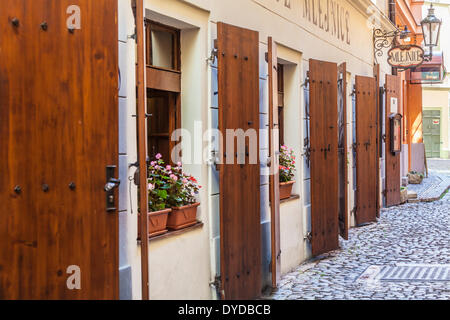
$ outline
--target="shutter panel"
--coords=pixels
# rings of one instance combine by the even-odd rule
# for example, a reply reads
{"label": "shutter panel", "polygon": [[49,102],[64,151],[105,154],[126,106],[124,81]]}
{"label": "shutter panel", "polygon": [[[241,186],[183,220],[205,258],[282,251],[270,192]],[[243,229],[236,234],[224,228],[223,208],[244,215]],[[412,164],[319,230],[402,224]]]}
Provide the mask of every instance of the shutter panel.
{"label": "shutter panel", "polygon": [[387,207],[399,205],[401,201],[400,189],[401,185],[400,180],[401,180],[400,173],[400,154],[395,155],[390,151],[391,141],[391,133],[389,116],[393,113],[399,113],[392,109],[392,105],[393,99],[397,99],[397,106],[400,102],[400,77],[398,76],[386,75],[386,118],[385,122],[386,142],[386,154],[385,158],[386,164],[386,205]]}
{"label": "shutter panel", "polygon": [[[246,150],[237,150],[235,145],[233,152],[229,152],[225,135],[227,129],[259,130],[259,33],[218,22],[218,77],[219,99],[219,128],[224,135],[224,140],[221,146],[221,153],[225,154],[224,163],[219,166],[220,174],[220,194],[221,264],[222,298],[229,299],[251,299],[261,295],[261,276],[262,272],[261,257],[260,191],[260,163],[249,164],[249,156],[245,157],[246,165],[237,164],[237,154],[245,154]],[[246,138],[246,148],[252,150],[248,140]],[[259,134],[255,142],[259,150]],[[234,159],[233,164],[226,164]]]}
{"label": "shutter panel", "polygon": [[339,245],[338,240],[339,233],[338,218],[339,211],[338,176],[338,136],[337,77],[338,73],[337,64],[310,59],[310,112],[311,166],[311,218],[312,240],[312,254],[316,256],[337,249]]}
{"label": "shutter panel", "polygon": [[270,192],[271,214],[271,243],[272,249],[271,253],[272,257],[272,285],[275,289],[281,277],[281,273],[280,224],[280,201],[279,178],[279,130],[278,107],[278,91],[277,62],[277,45],[270,36],[268,42],[268,59],[269,81],[269,124],[270,128],[269,137],[269,144],[271,164],[270,171]]}
{"label": "shutter panel", "polygon": [[348,197],[348,176],[347,153],[347,79],[346,62],[338,66],[338,107],[339,135],[339,189],[339,227],[340,235],[346,240],[348,240],[349,226]]}
{"label": "shutter panel", "polygon": [[357,225],[376,221],[376,215],[377,207],[376,203],[377,195],[377,172],[376,168],[377,164],[377,150],[376,139],[377,135],[376,120],[377,113],[376,102],[376,78],[356,76],[356,160],[357,174],[356,221]]}
{"label": "shutter panel", "polygon": [[380,141],[381,133],[380,128],[381,130],[382,121],[380,124],[380,104],[381,100],[379,92],[380,84],[380,65],[376,64],[374,67],[374,73],[376,84],[376,136],[376,141],[377,145],[376,154],[376,215],[378,219],[380,216],[380,155],[382,152],[382,149],[380,153],[381,139]]}

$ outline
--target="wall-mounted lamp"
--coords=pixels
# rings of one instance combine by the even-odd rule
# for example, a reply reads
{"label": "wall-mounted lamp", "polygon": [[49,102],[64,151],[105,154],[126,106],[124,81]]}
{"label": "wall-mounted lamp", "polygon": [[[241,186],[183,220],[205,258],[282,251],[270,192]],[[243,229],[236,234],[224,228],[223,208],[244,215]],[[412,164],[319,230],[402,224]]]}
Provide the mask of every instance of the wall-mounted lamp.
{"label": "wall-mounted lamp", "polygon": [[423,33],[424,39],[424,43],[425,47],[429,47],[429,53],[425,57],[427,61],[431,61],[433,54],[433,47],[437,47],[438,45],[442,21],[435,16],[435,9],[432,3],[428,10],[428,14],[426,18],[421,21],[421,25]]}

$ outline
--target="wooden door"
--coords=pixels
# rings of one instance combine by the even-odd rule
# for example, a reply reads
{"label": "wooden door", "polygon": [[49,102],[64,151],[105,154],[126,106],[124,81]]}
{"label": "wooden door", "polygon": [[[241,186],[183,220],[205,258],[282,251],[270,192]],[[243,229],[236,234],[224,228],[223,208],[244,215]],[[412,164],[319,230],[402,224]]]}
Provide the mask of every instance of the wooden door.
{"label": "wooden door", "polygon": [[440,151],[441,143],[440,145],[441,137],[440,138],[441,130],[440,124],[441,120],[441,114],[440,110],[423,110],[423,140],[425,145],[426,155],[427,158],[440,158]]}
{"label": "wooden door", "polygon": [[271,226],[271,257],[272,287],[276,288],[281,277],[281,273],[280,222],[280,201],[279,178],[279,122],[278,111],[279,109],[278,98],[277,45],[270,36],[268,42],[269,98],[269,124],[270,128],[269,137],[270,161],[270,177],[269,181],[270,185]]}
{"label": "wooden door", "polygon": [[356,76],[356,160],[357,180],[356,203],[356,221],[357,225],[376,221],[377,209],[376,201],[377,201],[377,142],[377,102],[376,78]]}
{"label": "wooden door", "polygon": [[[401,185],[400,172],[400,154],[394,154],[390,151],[391,141],[391,133],[389,116],[393,113],[399,113],[400,93],[400,77],[398,76],[386,75],[386,104],[386,115],[385,124],[386,140],[385,156],[386,166],[385,179],[386,187],[385,185],[386,203],[387,207],[399,205],[401,201],[400,189]],[[396,105],[398,110],[394,110]]]}
{"label": "wooden door", "polygon": [[310,132],[311,154],[311,217],[312,239],[312,254],[316,256],[338,248],[339,226],[338,217],[339,213],[338,152],[338,104],[337,99],[338,69],[336,64],[311,59],[309,72],[310,84]]}
{"label": "wooden door", "polygon": [[338,109],[339,133],[338,131],[339,139],[338,145],[339,149],[338,157],[339,169],[339,186],[338,190],[339,194],[339,227],[340,235],[346,240],[348,240],[349,229],[348,208],[348,184],[347,143],[347,79],[346,62],[338,66]]}
{"label": "wooden door", "polygon": [[[4,207],[0,225],[0,299],[118,299],[118,210],[107,211],[105,186],[107,166],[111,166],[113,177],[117,177],[118,153],[118,51],[117,0],[3,0],[0,12],[0,201]],[[77,19],[78,11],[81,16],[81,29],[68,30],[67,20]],[[117,191],[109,203],[117,208]]]}
{"label": "wooden door", "polygon": [[[221,153],[224,157],[224,163],[219,165],[220,175],[220,214],[222,299],[249,299],[257,297],[261,294],[261,277],[262,272],[261,259],[260,195],[260,163],[250,164],[251,152],[254,147],[259,150],[259,36],[258,32],[248,30],[218,22],[218,39],[217,43],[218,55],[219,124],[219,128],[224,135],[224,139],[221,148]],[[226,130],[253,130],[257,140],[246,139],[245,149],[230,146],[226,138]],[[239,164],[237,159],[245,157],[245,164]]]}

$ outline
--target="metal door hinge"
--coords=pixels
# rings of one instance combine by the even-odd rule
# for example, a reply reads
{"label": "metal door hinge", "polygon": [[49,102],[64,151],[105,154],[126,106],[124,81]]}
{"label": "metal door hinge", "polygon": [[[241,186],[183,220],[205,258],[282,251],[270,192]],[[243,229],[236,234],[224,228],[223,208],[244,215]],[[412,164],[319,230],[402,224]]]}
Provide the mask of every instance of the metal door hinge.
{"label": "metal door hinge", "polygon": [[213,48],[211,51],[211,52],[210,56],[206,59],[207,64],[211,66],[213,66],[218,56],[218,50],[217,48]]}
{"label": "metal door hinge", "polygon": [[387,195],[387,190],[386,189],[382,191],[382,194],[385,198]]}
{"label": "metal door hinge", "polygon": [[221,290],[222,283],[221,280],[221,276],[219,275],[220,276],[216,276],[214,281],[210,282],[210,286],[215,288],[216,289],[216,293],[219,299],[220,299],[222,293],[223,298],[225,295],[224,290]]}
{"label": "metal door hinge", "polygon": [[[146,113],[145,116],[147,118],[149,118],[153,116],[153,114],[150,114]],[[139,116],[135,115],[132,115],[132,117],[136,118]]]}
{"label": "metal door hinge", "polygon": [[356,86],[354,85],[351,93],[350,96],[355,96],[356,94]]}
{"label": "metal door hinge", "polygon": [[307,241],[312,242],[312,233],[310,232],[308,232],[304,238],[304,241]]}
{"label": "metal door hinge", "polygon": [[311,153],[311,148],[306,146],[305,151],[302,155],[303,156],[305,156],[308,168],[310,167]]}
{"label": "metal door hinge", "polygon": [[305,79],[305,82],[300,86],[303,87],[307,86],[310,82],[310,79],[309,72],[308,70],[307,75]]}

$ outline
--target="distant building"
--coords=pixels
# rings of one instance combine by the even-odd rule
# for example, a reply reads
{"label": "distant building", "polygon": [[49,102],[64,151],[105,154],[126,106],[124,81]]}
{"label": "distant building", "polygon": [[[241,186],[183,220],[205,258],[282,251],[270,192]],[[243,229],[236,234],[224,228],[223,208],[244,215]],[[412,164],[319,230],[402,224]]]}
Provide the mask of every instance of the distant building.
{"label": "distant building", "polygon": [[[450,105],[450,77],[447,76],[444,82],[435,84],[431,83],[427,84],[423,84],[423,135],[427,157],[434,158],[443,158],[448,159],[450,156],[450,132],[449,119],[450,115],[449,111]],[[425,16],[431,3],[434,5],[436,14],[442,21],[440,42],[438,48],[436,48],[437,58],[442,59],[446,68],[444,72],[450,70],[450,43],[448,40],[450,36],[450,0],[441,0],[439,1],[425,1],[423,8],[423,15]]]}

